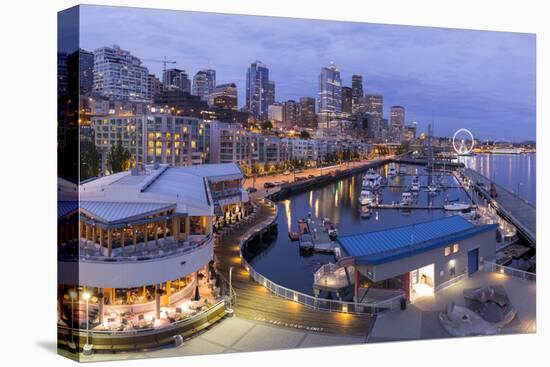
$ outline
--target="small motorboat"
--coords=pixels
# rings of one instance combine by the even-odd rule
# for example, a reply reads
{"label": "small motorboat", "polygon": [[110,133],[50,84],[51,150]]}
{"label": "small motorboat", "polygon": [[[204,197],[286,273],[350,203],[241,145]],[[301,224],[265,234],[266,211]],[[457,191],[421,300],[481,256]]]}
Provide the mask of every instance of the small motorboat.
{"label": "small motorboat", "polygon": [[328,230],[328,234],[329,238],[333,241],[336,240],[336,239],[338,235],[338,230],[332,224],[332,227]]}
{"label": "small motorboat", "polygon": [[371,211],[367,209],[368,210],[361,211],[360,217],[363,219],[369,219],[371,216]]}
{"label": "small motorboat", "polygon": [[299,240],[299,245],[300,249],[305,250],[311,250],[314,248],[314,244],[312,236],[308,233],[303,233],[305,234],[300,235]]}
{"label": "small motorboat", "polygon": [[391,176],[392,176],[396,175],[397,171],[395,162],[391,162],[389,165],[388,171],[388,175]]}
{"label": "small motorboat", "polygon": [[375,171],[374,169],[370,168],[364,176],[363,175],[362,185],[364,189],[372,190],[376,190],[379,189],[382,183],[382,176]]}
{"label": "small motorboat", "polygon": [[367,190],[362,190],[358,199],[360,204],[363,205],[374,205],[376,202],[376,197],[374,193],[371,192],[373,191]]}
{"label": "small motorboat", "polygon": [[432,184],[428,185],[428,192],[431,194],[436,194],[438,190],[438,188],[435,184]]}

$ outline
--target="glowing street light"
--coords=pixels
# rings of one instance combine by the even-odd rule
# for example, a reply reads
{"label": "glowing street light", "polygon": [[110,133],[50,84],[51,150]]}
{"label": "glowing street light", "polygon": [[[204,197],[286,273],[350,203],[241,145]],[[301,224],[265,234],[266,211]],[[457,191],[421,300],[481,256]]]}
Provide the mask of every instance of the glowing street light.
{"label": "glowing street light", "polygon": [[92,351],[92,346],[89,342],[89,301],[91,296],[89,292],[85,291],[82,296],[86,303],[86,343],[83,348],[83,351],[84,355],[91,355]]}

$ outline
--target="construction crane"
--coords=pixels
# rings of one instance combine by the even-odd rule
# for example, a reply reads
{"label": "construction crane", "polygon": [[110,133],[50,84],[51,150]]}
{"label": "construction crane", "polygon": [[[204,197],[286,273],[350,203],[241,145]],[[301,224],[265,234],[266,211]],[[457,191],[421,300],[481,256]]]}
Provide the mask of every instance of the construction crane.
{"label": "construction crane", "polygon": [[156,62],[163,63],[163,74],[166,70],[166,65],[169,64],[176,64],[176,61],[167,60],[166,56],[164,56],[163,60],[151,59],[142,59],[143,61]]}

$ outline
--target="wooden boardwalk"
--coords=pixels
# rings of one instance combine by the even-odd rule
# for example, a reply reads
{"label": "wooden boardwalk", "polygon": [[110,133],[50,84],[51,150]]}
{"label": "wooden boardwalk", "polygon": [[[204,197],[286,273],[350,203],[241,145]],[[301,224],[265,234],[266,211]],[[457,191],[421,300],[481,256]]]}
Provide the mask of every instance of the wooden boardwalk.
{"label": "wooden boardwalk", "polygon": [[258,214],[249,224],[236,229],[230,234],[221,239],[215,246],[214,250],[216,267],[227,279],[230,266],[234,266],[232,280],[233,287],[237,295],[237,300],[234,308],[235,314],[241,317],[284,327],[295,328],[313,331],[366,337],[374,324],[375,316],[357,315],[342,313],[335,313],[313,310],[295,302],[283,299],[273,294],[266,288],[249,278],[247,271],[240,264],[240,250],[239,245],[241,238],[248,230],[274,215],[273,208],[259,202]]}
{"label": "wooden boardwalk", "polygon": [[[487,190],[490,188],[491,180],[475,171],[471,169],[465,169],[464,173],[473,183],[476,190],[480,193],[488,200],[494,202],[498,213],[515,226],[520,233],[534,246],[536,245],[536,207],[532,204],[524,200],[508,190],[497,184],[497,198],[491,198]],[[483,182],[485,187],[476,184],[478,181]]]}

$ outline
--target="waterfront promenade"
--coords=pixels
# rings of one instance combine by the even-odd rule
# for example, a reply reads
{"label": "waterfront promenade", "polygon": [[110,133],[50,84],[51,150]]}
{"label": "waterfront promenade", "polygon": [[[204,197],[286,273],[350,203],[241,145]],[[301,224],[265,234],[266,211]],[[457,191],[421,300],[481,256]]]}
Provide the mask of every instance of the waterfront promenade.
{"label": "waterfront promenade", "polygon": [[275,215],[274,209],[262,201],[258,201],[257,213],[253,220],[246,225],[237,228],[231,233],[223,237],[214,247],[216,268],[227,278],[230,266],[234,266],[232,281],[233,287],[237,295],[236,305],[234,307],[235,314],[239,317],[268,324],[316,332],[333,333],[344,335],[366,337],[369,332],[374,320],[374,316],[364,315],[355,315],[346,313],[317,311],[306,307],[295,302],[283,299],[271,293],[268,289],[249,278],[248,272],[240,264],[240,242],[245,234],[250,232],[256,227],[265,225],[266,220]]}
{"label": "waterfront promenade", "polygon": [[[536,207],[508,190],[497,184],[496,185],[498,197],[492,199],[487,190],[489,189],[492,181],[474,170],[468,168],[464,170],[465,176],[470,180],[475,187],[477,191],[481,193],[485,198],[493,203],[498,213],[504,218],[512,223],[518,230],[533,246],[536,245]],[[484,187],[476,184],[483,181]]]}

